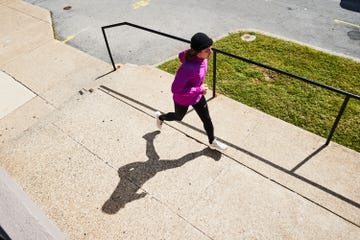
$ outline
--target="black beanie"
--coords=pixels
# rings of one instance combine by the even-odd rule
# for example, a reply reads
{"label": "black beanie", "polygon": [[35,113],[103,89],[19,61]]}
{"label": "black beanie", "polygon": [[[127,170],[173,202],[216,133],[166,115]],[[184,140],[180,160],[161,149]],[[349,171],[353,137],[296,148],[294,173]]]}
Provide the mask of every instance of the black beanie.
{"label": "black beanie", "polygon": [[213,40],[206,35],[206,34],[199,32],[200,33],[196,33],[191,39],[191,47],[193,50],[200,51],[211,46],[213,44]]}

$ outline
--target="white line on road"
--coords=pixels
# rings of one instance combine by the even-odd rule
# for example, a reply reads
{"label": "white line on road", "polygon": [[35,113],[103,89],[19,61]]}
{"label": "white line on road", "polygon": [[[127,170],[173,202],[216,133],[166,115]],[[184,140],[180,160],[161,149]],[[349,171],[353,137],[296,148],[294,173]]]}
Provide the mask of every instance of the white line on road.
{"label": "white line on road", "polygon": [[340,20],[337,19],[333,20],[337,23],[340,23],[353,26],[360,28],[360,25],[355,24]]}

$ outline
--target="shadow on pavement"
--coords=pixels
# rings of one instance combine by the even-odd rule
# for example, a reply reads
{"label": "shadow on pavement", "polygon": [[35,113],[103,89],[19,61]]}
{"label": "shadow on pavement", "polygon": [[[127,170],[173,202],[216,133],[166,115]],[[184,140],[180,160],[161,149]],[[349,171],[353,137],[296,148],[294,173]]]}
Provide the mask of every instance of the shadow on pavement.
{"label": "shadow on pavement", "polygon": [[0,224],[0,240],[11,240],[11,239],[7,234],[3,228],[2,228]]}
{"label": "shadow on pavement", "polygon": [[[360,208],[360,203],[359,203],[317,183],[294,172],[298,169],[298,168],[308,161],[324,149],[326,145],[321,146],[307,157],[291,170],[285,168],[272,162],[272,161],[258,155],[245,149],[235,145],[223,139],[218,139],[230,147],[242,152],[252,157],[257,160],[262,162],[276,169],[310,185],[331,195],[357,208]],[[136,106],[124,100],[125,99],[155,112],[156,109],[141,102],[116,91],[105,86],[101,85],[99,89],[105,93],[119,100],[133,108],[138,110],[150,116],[148,113]],[[268,178],[266,175],[244,164],[238,160],[231,156],[229,156],[226,152],[222,154],[227,157],[262,176]],[[308,200],[347,221],[355,226],[360,227],[359,225],[349,220],[312,200],[307,198]],[[181,124],[191,129],[205,134],[205,132],[191,125],[184,122],[178,122]],[[272,179],[272,181],[292,191],[291,189],[284,185]],[[177,128],[173,127],[175,129],[190,137],[191,137]]]}
{"label": "shadow on pavement", "polygon": [[351,40],[360,40],[360,31],[358,30],[351,30],[353,31],[349,31],[347,34]]}
{"label": "shadow on pavement", "polygon": [[104,204],[102,207],[102,211],[108,214],[115,214],[128,203],[142,198],[146,196],[146,192],[137,193],[139,189],[143,186],[143,184],[153,177],[159,172],[180,167],[186,163],[195,159],[201,156],[207,156],[217,161],[221,159],[221,153],[212,150],[208,148],[206,148],[200,151],[187,154],[178,159],[172,160],[161,160],[154,147],[154,139],[161,131],[155,131],[146,134],[142,137],[146,140],[146,155],[148,160],[144,162],[136,162],[130,163],[119,168],[118,171],[120,181],[116,188],[108,200]]}

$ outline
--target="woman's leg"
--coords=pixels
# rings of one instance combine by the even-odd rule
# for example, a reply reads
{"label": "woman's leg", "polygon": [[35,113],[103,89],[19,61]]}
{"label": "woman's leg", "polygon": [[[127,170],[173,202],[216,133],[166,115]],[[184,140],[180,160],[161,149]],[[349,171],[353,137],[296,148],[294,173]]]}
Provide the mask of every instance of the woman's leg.
{"label": "woman's leg", "polygon": [[208,108],[206,100],[204,96],[202,96],[202,97],[198,103],[194,105],[193,106],[193,107],[202,121],[203,123],[204,128],[207,134],[209,141],[210,145],[214,140],[214,129],[211,118],[210,117]]}
{"label": "woman's leg", "polygon": [[170,112],[166,114],[160,115],[159,118],[162,121],[181,121],[187,112],[188,108],[188,106],[184,106],[174,103],[175,112]]}

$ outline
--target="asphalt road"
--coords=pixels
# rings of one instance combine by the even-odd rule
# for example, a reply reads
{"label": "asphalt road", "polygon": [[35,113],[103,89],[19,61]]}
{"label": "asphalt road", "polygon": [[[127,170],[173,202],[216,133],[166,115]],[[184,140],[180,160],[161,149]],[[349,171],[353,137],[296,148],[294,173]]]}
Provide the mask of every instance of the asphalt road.
{"label": "asphalt road", "polygon": [[[360,59],[360,13],[340,8],[340,1],[334,0],[248,0],[236,1],[224,0],[220,1],[202,0],[197,1],[189,0],[176,1],[172,0],[131,0],[105,0],[101,1],[93,0],[86,1],[74,0],[26,0],[26,1],[48,9],[52,12],[52,16],[57,38],[98,58],[110,62],[100,27],[126,21],[183,38],[188,39],[196,32],[201,31],[216,39],[242,29],[251,29],[303,43],[324,50]],[[119,27],[107,31],[115,63],[126,63],[155,65],[177,55],[177,52],[187,47],[187,44],[127,27]],[[70,9],[64,10],[67,5]]]}

